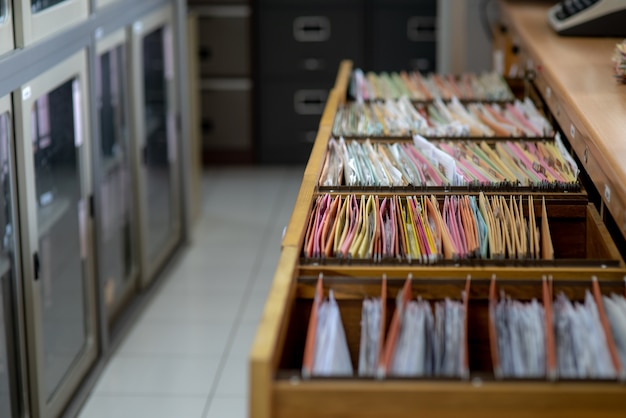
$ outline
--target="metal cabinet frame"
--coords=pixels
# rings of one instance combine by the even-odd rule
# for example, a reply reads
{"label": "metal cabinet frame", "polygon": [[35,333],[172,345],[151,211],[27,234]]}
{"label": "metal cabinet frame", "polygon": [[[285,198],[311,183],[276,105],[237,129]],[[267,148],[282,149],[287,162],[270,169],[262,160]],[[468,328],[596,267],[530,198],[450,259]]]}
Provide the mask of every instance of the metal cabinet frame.
{"label": "metal cabinet frame", "polygon": [[98,352],[95,281],[93,269],[93,234],[90,216],[85,214],[83,235],[84,255],[83,276],[86,326],[85,335],[85,343],[78,357],[62,380],[58,389],[48,399],[45,385],[44,370],[43,334],[41,289],[43,285],[41,280],[36,280],[36,255],[39,250],[37,199],[35,195],[35,171],[33,159],[32,142],[23,138],[31,138],[32,128],[30,110],[35,100],[65,82],[75,78],[80,90],[80,118],[76,120],[75,133],[82,136],[77,164],[77,168],[81,173],[81,198],[87,208],[92,191],[92,184],[90,168],[90,151],[88,110],[89,94],[87,87],[87,57],[85,51],[80,51],[48,70],[24,85],[14,93],[15,128],[16,138],[22,138],[16,148],[20,207],[21,213],[23,282],[26,313],[26,331],[28,347],[30,386],[32,397],[32,408],[34,416],[51,417],[58,416],[96,359]]}

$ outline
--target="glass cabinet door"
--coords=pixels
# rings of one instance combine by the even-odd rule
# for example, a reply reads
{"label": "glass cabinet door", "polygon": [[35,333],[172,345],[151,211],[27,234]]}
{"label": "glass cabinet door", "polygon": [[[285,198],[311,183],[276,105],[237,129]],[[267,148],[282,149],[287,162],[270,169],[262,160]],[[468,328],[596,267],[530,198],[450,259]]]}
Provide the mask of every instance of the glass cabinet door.
{"label": "glass cabinet door", "polygon": [[58,4],[69,1],[70,0],[30,0],[31,6],[31,10],[33,14],[36,13],[43,11]]}
{"label": "glass cabinet door", "polygon": [[0,54],[3,54],[13,49],[14,47],[13,22],[12,14],[11,9],[11,2],[8,0],[0,0]]}
{"label": "glass cabinet door", "polygon": [[9,110],[10,102],[6,96],[0,100],[0,417],[18,417],[20,408],[20,396],[19,381],[17,377],[18,369],[17,348],[16,311],[16,294],[14,290],[17,286],[16,237],[17,232],[15,228],[14,213],[13,185],[12,143],[11,114]]}
{"label": "glass cabinet door", "polygon": [[177,154],[178,140],[175,127],[176,99],[174,88],[174,67],[172,47],[171,9],[169,7],[134,24],[135,32],[134,45],[136,94],[138,99],[136,105],[141,165],[140,183],[141,191],[140,207],[142,215],[142,268],[144,285],[149,281],[179,240],[181,224],[180,215],[180,193]]}
{"label": "glass cabinet door", "polygon": [[135,261],[135,247],[134,184],[130,157],[129,112],[127,76],[127,49],[125,31],[120,31],[99,42],[96,72],[96,101],[98,109],[100,141],[98,149],[99,160],[96,182],[100,201],[98,215],[98,271],[108,316],[110,320],[135,290],[137,267]]}
{"label": "glass cabinet door", "polygon": [[81,52],[43,74],[21,89],[21,100],[16,109],[24,140],[18,150],[18,163],[23,163],[18,175],[23,205],[28,214],[23,214],[27,231],[24,235],[24,277],[26,288],[28,338],[35,344],[29,343],[33,385],[31,391],[36,394],[35,416],[56,417],[83,377],[96,356],[95,301],[91,260],[89,199],[88,143],[85,139],[87,130],[85,75],[85,54]]}

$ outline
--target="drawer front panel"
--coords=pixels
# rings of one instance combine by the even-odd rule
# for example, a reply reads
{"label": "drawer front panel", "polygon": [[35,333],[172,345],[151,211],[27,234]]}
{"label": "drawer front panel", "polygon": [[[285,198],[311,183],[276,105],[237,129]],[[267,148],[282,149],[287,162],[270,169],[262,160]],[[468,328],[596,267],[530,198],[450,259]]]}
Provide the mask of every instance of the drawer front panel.
{"label": "drawer front panel", "polygon": [[238,16],[222,17],[205,15],[200,18],[198,26],[199,37],[198,58],[200,65],[200,72],[202,77],[219,76],[250,76],[250,18]]}
{"label": "drawer front panel", "polygon": [[276,82],[272,83],[265,83],[262,87],[263,92],[260,102],[260,161],[264,163],[302,163],[306,162],[311,151],[315,138],[328,93],[328,84],[323,82],[311,83],[289,83]]}
{"label": "drawer front panel", "polygon": [[372,17],[372,25],[371,48],[368,52],[369,63],[368,68],[374,71],[384,71],[405,69],[427,72],[434,71],[436,67],[436,16],[433,10],[420,8],[402,9],[379,7],[373,10]]}
{"label": "drawer front panel", "polygon": [[362,61],[362,13],[348,8],[321,11],[314,8],[300,8],[296,10],[270,10],[261,14],[259,31],[260,37],[260,69],[262,76],[326,76],[328,80],[333,80],[338,66],[342,59],[351,59],[357,64]]}
{"label": "drawer front panel", "polygon": [[201,94],[202,112],[201,122],[202,142],[203,149],[238,150],[249,150],[251,146],[251,91],[247,82],[243,81],[238,83],[205,83]]}

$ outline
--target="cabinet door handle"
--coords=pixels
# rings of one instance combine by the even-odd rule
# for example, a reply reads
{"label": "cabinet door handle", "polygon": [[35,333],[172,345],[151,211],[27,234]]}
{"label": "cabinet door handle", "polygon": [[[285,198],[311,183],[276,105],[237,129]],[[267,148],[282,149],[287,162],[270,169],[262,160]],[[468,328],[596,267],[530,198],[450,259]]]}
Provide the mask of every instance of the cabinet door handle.
{"label": "cabinet door handle", "polygon": [[201,61],[206,61],[211,59],[212,57],[212,49],[205,46],[203,46],[199,48],[199,57]]}
{"label": "cabinet door handle", "polygon": [[294,110],[296,114],[303,115],[322,115],[328,94],[326,90],[297,90],[294,94]]}
{"label": "cabinet door handle", "polygon": [[208,118],[203,118],[201,124],[201,130],[203,134],[208,134],[212,133],[215,127],[213,120]]}
{"label": "cabinet door handle", "polygon": [[437,31],[436,22],[436,17],[432,16],[411,16],[407,21],[407,38],[413,42],[432,42],[436,41],[436,35]]}
{"label": "cabinet door handle", "polygon": [[323,42],[330,39],[331,31],[331,27],[330,20],[324,16],[299,16],[294,19],[293,24],[293,35],[295,40],[299,42]]}
{"label": "cabinet door handle", "polygon": [[34,275],[34,279],[37,280],[39,279],[40,271],[40,262],[38,252],[35,252],[33,255],[33,263]]}

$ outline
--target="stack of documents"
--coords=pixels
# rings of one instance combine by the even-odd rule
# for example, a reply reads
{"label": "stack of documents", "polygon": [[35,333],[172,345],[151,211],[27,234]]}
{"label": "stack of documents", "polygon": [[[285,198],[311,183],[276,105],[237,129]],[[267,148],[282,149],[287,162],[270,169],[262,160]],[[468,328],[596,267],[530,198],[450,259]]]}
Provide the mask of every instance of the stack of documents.
{"label": "stack of documents", "polygon": [[409,276],[404,287],[397,297],[396,309],[392,320],[378,371],[378,376],[421,377],[427,376],[448,377],[467,377],[469,370],[467,343],[467,298],[469,290],[469,278],[460,300],[445,299],[431,303],[418,297],[413,300]]}
{"label": "stack of documents", "polygon": [[554,255],[544,198],[542,202],[541,226],[537,224],[533,196],[523,197],[486,196],[482,193],[478,196],[445,196],[442,206],[435,196],[393,196],[380,199],[376,195],[347,196],[324,194],[316,199],[304,239],[303,257],[310,259],[330,258],[349,259],[364,259],[376,262],[393,259],[430,264],[442,259],[454,260],[465,259],[553,259]]}
{"label": "stack of documents", "polygon": [[544,190],[577,190],[578,165],[566,151],[558,135],[554,141],[498,141],[490,144],[484,141],[443,141],[431,142],[420,136],[415,136],[413,141],[391,142],[385,141],[330,139],[319,183],[320,187],[332,187],[345,186],[357,188],[370,187],[378,188],[401,187],[423,188],[430,187],[470,186],[480,190],[525,187]]}
{"label": "stack of documents", "polygon": [[431,74],[423,75],[418,72],[385,72],[377,73],[371,72],[365,73],[360,69],[354,69],[350,83],[350,94],[358,101],[370,101],[390,99],[398,99],[404,96],[415,101],[433,100],[439,98],[446,100],[456,96],[462,100],[490,100],[494,101],[513,100],[513,95],[506,81],[498,74],[494,72],[488,72],[480,74],[465,73],[457,77],[451,75]]}
{"label": "stack of documents", "polygon": [[385,335],[386,304],[387,292],[387,284],[386,277],[383,275],[382,289],[380,298],[364,299],[362,307],[361,324],[361,333],[359,355],[359,364],[358,368],[359,376],[374,376],[378,368],[381,356]]}
{"label": "stack of documents", "polygon": [[621,295],[613,294],[609,297],[607,296],[603,296],[603,304],[618,354],[622,365],[626,365],[626,298]]}
{"label": "stack of documents", "polygon": [[429,104],[413,104],[405,97],[377,102],[351,102],[339,107],[334,121],[333,132],[334,136],[357,137],[404,137],[416,134],[432,137],[520,137],[534,138],[549,137],[554,134],[554,128],[538,110],[530,99],[501,103],[477,103],[463,104],[454,97],[447,103],[438,98]]}
{"label": "stack of documents", "polygon": [[535,299],[527,303],[513,300],[503,295],[497,303],[495,310],[495,325],[497,336],[497,344],[500,366],[499,370],[502,377],[527,378],[538,378],[546,375],[546,361],[545,320],[544,307]]}
{"label": "stack of documents", "polygon": [[561,378],[583,379],[587,378],[604,379],[615,378],[617,373],[609,349],[609,343],[603,327],[597,305],[591,293],[587,290],[584,303],[572,303],[564,293],[558,294],[554,303],[554,322],[558,372]]}
{"label": "stack of documents", "polygon": [[323,300],[322,277],[318,281],[314,303],[310,319],[303,362],[302,371],[304,377],[319,376],[353,376],[353,369],[344,329],[338,305],[331,289],[328,300]]}

